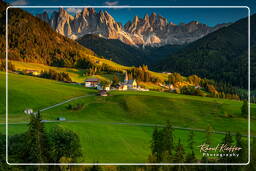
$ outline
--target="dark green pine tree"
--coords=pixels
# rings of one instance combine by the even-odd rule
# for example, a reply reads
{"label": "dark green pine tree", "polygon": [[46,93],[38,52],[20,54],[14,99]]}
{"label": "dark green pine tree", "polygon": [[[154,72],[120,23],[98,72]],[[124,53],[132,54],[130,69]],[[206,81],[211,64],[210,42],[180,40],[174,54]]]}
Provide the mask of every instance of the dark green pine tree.
{"label": "dark green pine tree", "polygon": [[184,155],[185,153],[183,145],[181,144],[181,140],[179,139],[176,149],[176,152],[174,158],[174,162],[177,163],[183,163],[184,161]]}
{"label": "dark green pine tree", "polygon": [[118,85],[119,83],[119,79],[117,75],[116,74],[113,76],[113,80],[112,85],[114,87]]}
{"label": "dark green pine tree", "polygon": [[165,128],[164,126],[162,133],[163,131],[162,142],[162,151],[163,149],[162,153],[166,153],[170,155],[172,155],[172,151],[174,150],[173,135],[173,130],[172,126],[169,121],[167,121],[166,126]]}
{"label": "dark green pine tree", "polygon": [[247,101],[243,101],[243,104],[241,108],[241,116],[245,118],[248,117],[248,102]]}
{"label": "dark green pine tree", "polygon": [[49,158],[48,149],[48,141],[47,136],[45,132],[44,126],[41,120],[40,112],[38,111],[36,114],[32,114],[30,120],[30,122],[28,126],[28,130],[26,133],[26,150],[27,162],[30,163],[47,163]]}
{"label": "dark green pine tree", "polygon": [[247,162],[248,161],[247,157],[248,158],[246,154],[247,152],[247,148],[246,150],[245,145],[242,139],[242,135],[238,132],[236,135],[236,146],[242,148],[242,149],[237,152],[239,155],[240,156],[236,158],[236,162],[239,163]]}
{"label": "dark green pine tree", "polygon": [[[195,131],[191,130],[188,136],[188,140],[186,141],[188,141],[188,145],[191,151],[191,152],[186,155],[186,163],[195,163],[197,161],[195,156],[194,149],[194,132]],[[194,170],[194,167],[193,168]]]}
{"label": "dark green pine tree", "polygon": [[226,145],[231,146],[233,142],[233,141],[230,131],[228,131],[225,136],[223,140],[223,144],[228,144]]}
{"label": "dark green pine tree", "polygon": [[[184,163],[185,159],[185,153],[183,145],[181,144],[181,140],[179,139],[176,149],[176,152],[174,158],[174,163]],[[186,170],[186,167],[181,165],[175,165],[174,168],[175,171],[182,171]]]}
{"label": "dark green pine tree", "polygon": [[[228,145],[226,146],[231,147],[233,142],[233,141],[230,131],[229,132],[228,131],[222,141],[222,145]],[[219,161],[220,162],[226,163],[230,163],[234,162],[235,158],[234,160],[234,157],[226,156],[222,156]],[[229,153],[228,151],[224,151],[221,153],[225,154],[229,154]],[[225,166],[225,169],[233,169],[229,166]]]}
{"label": "dark green pine tree", "polygon": [[157,129],[156,127],[153,132],[151,146],[152,155],[156,156],[156,158],[157,162],[161,162],[162,148],[162,140],[161,142],[162,136],[162,131]]}

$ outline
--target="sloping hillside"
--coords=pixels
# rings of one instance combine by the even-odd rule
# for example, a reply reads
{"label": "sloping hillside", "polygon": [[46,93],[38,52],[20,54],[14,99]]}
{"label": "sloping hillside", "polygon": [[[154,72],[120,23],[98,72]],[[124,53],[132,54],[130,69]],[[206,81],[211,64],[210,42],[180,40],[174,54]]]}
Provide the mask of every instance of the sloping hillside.
{"label": "sloping hillside", "polygon": [[124,43],[117,39],[108,39],[102,38],[97,35],[85,35],[77,40],[77,42],[86,47],[91,49],[97,53],[98,55],[103,56],[107,59],[110,59],[120,64],[130,66],[134,65],[135,66],[139,65],[144,64],[146,63],[145,56],[142,50],[133,46],[128,45]]}
{"label": "sloping hillside", "polygon": [[[229,26],[221,29],[208,35],[201,39],[189,45],[177,53],[170,56],[165,60],[154,66],[158,70],[174,72],[179,72],[186,75],[191,74],[196,74],[202,77],[206,77],[220,81],[227,82],[240,87],[247,88],[247,76],[248,56],[246,55],[248,50],[248,19],[244,18]],[[255,30],[256,18],[255,14],[251,16],[251,41],[252,51],[254,53],[253,47],[255,47],[256,39]],[[252,88],[255,89],[256,87],[256,83],[255,74],[256,70],[255,65],[256,64],[255,57],[252,52],[251,60],[251,67],[252,77]]]}
{"label": "sloping hillside", "polygon": [[[76,42],[61,35],[52,30],[50,26],[36,17],[20,9],[14,9],[10,8],[9,11],[9,54],[9,59],[27,62],[37,63],[61,67],[67,67],[90,68],[96,66],[100,66],[104,65],[112,68],[116,67],[116,70],[121,70],[126,68],[113,62],[99,58],[93,51],[82,46]],[[5,58],[5,54],[4,50],[5,44],[5,35],[1,34],[0,40],[1,54],[0,52],[1,58]],[[3,21],[5,20],[5,9],[7,6],[7,4],[1,1],[0,4],[1,5],[0,10],[0,20]],[[5,32],[4,25],[5,22],[1,22],[0,27],[1,32],[4,33]]]}
{"label": "sloping hillside", "polygon": [[91,49],[99,55],[104,57],[104,58],[113,60],[113,61],[123,65],[130,66],[137,66],[145,64],[149,66],[149,67],[154,63],[159,61],[166,57],[168,55],[170,55],[174,53],[183,47],[182,45],[168,45],[157,47],[147,46],[143,46],[145,47],[139,46],[137,47],[128,45],[124,43],[117,39],[108,39],[102,38],[97,35],[85,35],[76,41],[85,47]]}

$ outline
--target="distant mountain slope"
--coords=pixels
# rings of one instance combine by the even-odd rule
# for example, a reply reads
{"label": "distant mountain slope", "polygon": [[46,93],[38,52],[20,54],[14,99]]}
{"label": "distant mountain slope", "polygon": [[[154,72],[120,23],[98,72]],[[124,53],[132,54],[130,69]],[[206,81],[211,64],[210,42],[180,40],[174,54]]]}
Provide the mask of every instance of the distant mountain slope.
{"label": "distant mountain slope", "polygon": [[229,25],[227,24],[219,24],[213,27],[200,23],[196,21],[192,21],[186,24],[181,24],[177,25],[167,21],[167,19],[153,12],[150,16],[147,13],[142,19],[135,15],[133,20],[126,23],[124,26],[120,23],[115,21],[115,19],[106,11],[101,10],[97,12],[92,8],[85,8],[80,12],[76,13],[75,16],[71,15],[64,9],[60,8],[58,12],[54,11],[50,17],[47,12],[41,14],[37,14],[37,17],[50,24],[53,29],[57,32],[70,38],[75,39],[80,38],[87,34],[96,34],[100,35],[105,38],[110,39],[118,39],[123,42],[130,45],[151,45],[182,44],[189,43],[198,39],[220,28]]}
{"label": "distant mountain slope", "polygon": [[86,47],[93,50],[94,51],[100,56],[104,56],[104,58],[113,60],[114,61],[118,63],[123,65],[132,66],[132,65],[136,66],[140,64],[146,63],[145,58],[145,56],[142,50],[133,46],[128,45],[124,43],[117,39],[108,39],[102,38],[97,35],[86,35],[76,40],[78,41],[77,42]]}
{"label": "distant mountain slope", "polygon": [[[20,9],[9,8],[9,27],[8,31],[9,45],[9,59],[19,61],[37,63],[60,67],[68,67],[91,68],[97,66],[101,67],[102,66],[112,68],[117,67],[114,69],[119,70],[124,68],[124,67],[113,62],[100,58],[91,50],[82,46],[78,43],[66,37],[61,35],[53,30],[49,25],[38,18]],[[5,58],[5,38],[4,34],[1,34],[0,41],[1,52],[0,55],[1,58]],[[5,10],[8,5],[4,2],[0,1],[0,20],[5,21]],[[0,32],[5,32],[5,22],[1,22],[0,25]]]}
{"label": "distant mountain slope", "polygon": [[[94,52],[88,49],[81,46],[77,43],[53,31],[51,27],[46,23],[37,18],[30,14],[20,9],[14,9],[10,8],[9,11],[9,18],[8,22],[9,26],[8,32],[9,44],[9,59],[18,60],[28,62],[42,63],[43,64],[58,66],[68,66],[75,65],[76,61],[80,58],[88,58],[88,56],[95,56]],[[6,17],[2,13],[7,5],[5,2],[0,2],[1,6],[1,19]],[[5,40],[1,38],[1,47],[5,45]],[[1,28],[5,27],[4,23],[1,23]]]}
{"label": "distant mountain slope", "polygon": [[157,47],[146,46],[144,47],[136,47],[128,45],[124,43],[117,39],[107,39],[100,37],[97,35],[89,35],[89,34],[77,39],[77,42],[86,47],[87,48],[91,49],[100,56],[102,56],[107,59],[110,59],[120,64],[128,66],[137,66],[145,64],[150,66],[157,61],[158,61],[171,54],[175,52],[183,46],[179,45],[168,45]]}
{"label": "distant mountain slope", "polygon": [[[248,58],[247,54],[248,48],[248,25],[247,18],[244,18],[229,26],[221,29],[209,34],[201,39],[194,42],[189,45],[181,51],[170,56],[166,59],[155,65],[155,69],[157,70],[175,72],[179,72],[186,75],[195,74],[199,75],[199,76],[217,80],[227,82],[240,87],[247,88],[247,70]],[[252,49],[251,60],[252,88],[256,90],[256,79],[255,75],[256,71],[256,67],[255,54],[252,53],[255,52],[256,38],[255,32],[256,18],[256,14],[251,16],[251,45]]]}

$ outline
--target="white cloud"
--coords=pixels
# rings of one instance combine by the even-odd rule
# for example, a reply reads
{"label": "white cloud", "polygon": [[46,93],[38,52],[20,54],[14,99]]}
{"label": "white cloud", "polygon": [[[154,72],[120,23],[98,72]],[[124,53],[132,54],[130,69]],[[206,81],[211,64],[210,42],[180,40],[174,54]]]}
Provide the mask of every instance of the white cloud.
{"label": "white cloud", "polygon": [[104,4],[108,6],[115,6],[119,4],[119,2],[117,1],[111,1],[113,2],[109,1],[106,1]]}
{"label": "white cloud", "polygon": [[29,3],[25,0],[19,0],[11,2],[11,5],[16,6],[24,6],[28,4]]}
{"label": "white cloud", "polygon": [[71,13],[80,13],[82,10],[83,9],[77,8],[67,8],[67,11]]}

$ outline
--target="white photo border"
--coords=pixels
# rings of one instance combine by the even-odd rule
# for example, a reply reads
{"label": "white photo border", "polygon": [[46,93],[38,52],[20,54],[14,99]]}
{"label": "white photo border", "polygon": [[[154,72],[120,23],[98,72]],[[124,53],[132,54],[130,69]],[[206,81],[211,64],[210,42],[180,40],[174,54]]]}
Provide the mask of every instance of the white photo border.
{"label": "white photo border", "polygon": [[[39,165],[138,165],[173,165],[240,165],[240,166],[244,165],[248,165],[250,162],[250,8],[247,6],[8,6],[6,9],[6,162],[8,165],[12,165],[16,166],[21,165],[34,165],[32,166]],[[246,8],[248,11],[248,161],[245,163],[10,163],[8,160],[8,10],[11,8],[107,8],[105,9],[112,8],[120,8],[118,9],[125,8]]]}

